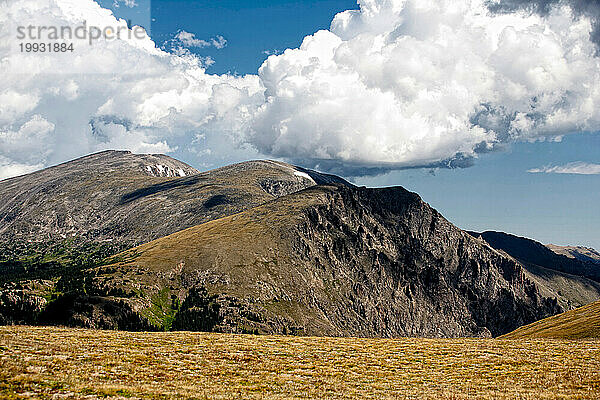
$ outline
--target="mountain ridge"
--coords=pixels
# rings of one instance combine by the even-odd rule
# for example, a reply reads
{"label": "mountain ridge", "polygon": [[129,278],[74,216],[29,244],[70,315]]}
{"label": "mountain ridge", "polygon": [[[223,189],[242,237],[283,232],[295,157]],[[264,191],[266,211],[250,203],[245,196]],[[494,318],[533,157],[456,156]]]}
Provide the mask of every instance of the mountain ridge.
{"label": "mountain ridge", "polygon": [[493,247],[507,253],[526,264],[530,264],[542,266],[565,273],[581,275],[593,280],[600,282],[600,266],[590,263],[584,262],[574,257],[567,257],[566,255],[557,253],[547,246],[532,239],[521,237],[515,235],[502,232],[492,231],[486,231],[481,233],[468,231],[470,234],[476,237],[481,237]]}
{"label": "mountain ridge", "polygon": [[[0,182],[0,286],[0,323],[44,323],[114,329],[151,330],[185,329],[236,332],[281,333],[345,336],[497,336],[538,319],[572,308],[573,304],[600,299],[600,289],[582,278],[565,274],[549,277],[531,273],[520,261],[455,227],[414,193],[400,187],[371,189],[352,185],[344,179],[277,161],[249,161],[202,172],[163,155],[135,155],[124,152],[101,152],[43,171]],[[559,292],[550,281],[558,279],[587,290],[585,296]]]}
{"label": "mountain ridge", "polygon": [[[171,279],[189,281],[196,271],[205,271],[194,285],[202,285],[222,305],[235,296],[244,312],[221,315],[221,320],[238,321],[232,326],[215,326],[218,330],[235,332],[238,326],[263,333],[283,333],[289,330],[311,335],[404,336],[495,336],[523,322],[560,309],[554,299],[541,299],[534,284],[525,278],[519,265],[454,227],[413,193],[401,188],[370,189],[318,186],[282,197],[268,204],[182,231],[121,254],[128,262],[108,265],[108,274],[98,274],[98,281],[117,286],[122,282],[112,274],[111,268],[133,269],[142,280],[163,273]],[[268,307],[282,300],[292,309],[273,311]],[[285,280],[286,273],[300,278],[291,282]],[[294,211],[283,211],[279,203],[289,205]],[[251,270],[259,276],[247,280]],[[448,242],[443,244],[438,241],[438,234]],[[292,219],[276,227],[285,218]],[[133,291],[125,285],[120,290]],[[291,322],[287,328],[282,320]]]}
{"label": "mountain ridge", "polygon": [[200,172],[184,163],[162,155],[140,155],[119,151],[106,151],[97,153],[20,177],[8,179],[0,183],[0,238],[4,239],[17,237],[23,240],[37,240],[41,237],[64,239],[73,236],[82,236],[92,240],[121,240],[128,244],[140,244],[194,225],[258,205],[284,194],[320,183],[350,184],[343,179],[278,162],[266,161],[252,161],[235,164],[206,172]]}
{"label": "mountain ridge", "polygon": [[580,261],[597,264],[600,264],[600,253],[591,247],[579,246],[562,246],[551,244],[545,246],[555,253],[559,255],[563,255],[567,257],[576,259]]}

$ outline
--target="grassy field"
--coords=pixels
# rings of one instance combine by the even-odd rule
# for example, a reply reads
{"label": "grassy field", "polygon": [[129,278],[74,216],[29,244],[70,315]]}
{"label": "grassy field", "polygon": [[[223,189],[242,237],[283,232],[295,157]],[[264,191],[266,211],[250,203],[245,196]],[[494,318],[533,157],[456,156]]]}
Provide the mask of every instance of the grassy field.
{"label": "grassy field", "polygon": [[583,339],[600,338],[600,301],[595,302],[573,310],[544,319],[522,327],[508,334],[503,336],[503,338],[511,339],[532,338],[578,339]]}
{"label": "grassy field", "polygon": [[357,398],[384,399],[388,398],[497,399],[600,398],[600,341],[464,339],[442,340],[420,339],[373,339],[264,336],[195,333],[140,333],[33,327],[0,327],[0,398],[141,398],[252,399]]}

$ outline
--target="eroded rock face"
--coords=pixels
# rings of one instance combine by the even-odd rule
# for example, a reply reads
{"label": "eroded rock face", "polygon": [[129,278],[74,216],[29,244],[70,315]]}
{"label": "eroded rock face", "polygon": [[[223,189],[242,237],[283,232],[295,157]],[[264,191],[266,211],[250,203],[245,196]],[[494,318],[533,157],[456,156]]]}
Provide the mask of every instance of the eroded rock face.
{"label": "eroded rock face", "polygon": [[[96,276],[95,285],[105,291],[118,286],[120,291],[134,293],[138,288],[130,286],[111,269],[132,271],[145,288],[154,287],[153,297],[165,289],[185,305],[179,309],[184,313],[176,325],[178,330],[186,320],[191,326],[210,326],[210,330],[226,332],[287,333],[338,336],[361,336],[490,337],[509,332],[521,325],[562,311],[555,299],[541,296],[535,284],[527,279],[520,264],[452,225],[416,195],[401,188],[370,189],[341,186],[317,186],[278,199],[262,206],[172,235],[124,253],[127,263],[107,267]],[[198,293],[198,289],[207,295],[193,302],[188,293]],[[148,309],[142,307],[137,310],[143,315]]]}
{"label": "eroded rock face", "polygon": [[[553,299],[542,298],[533,283],[526,279],[522,267],[449,223],[436,211],[420,200],[418,196],[401,188],[377,189],[352,189],[340,188],[330,196],[330,203],[306,210],[305,222],[299,226],[294,245],[304,262],[318,266],[315,271],[331,282],[346,281],[338,287],[321,293],[313,300],[340,334],[350,334],[386,336],[495,336],[512,330],[521,325],[556,313],[561,310]],[[330,295],[336,297],[335,303],[329,300]]]}
{"label": "eroded rock face", "polygon": [[[505,252],[526,265],[535,265],[556,271],[574,275],[580,275],[600,283],[600,265],[592,258],[595,254],[593,249],[587,249],[588,258],[584,257],[581,250],[585,248],[563,247],[550,245],[546,246],[531,239],[526,238],[500,232],[490,231],[480,233],[468,232],[473,236],[482,238],[494,248]],[[570,251],[574,251],[575,255],[571,254]]]}
{"label": "eroded rock face", "polygon": [[22,283],[9,283],[0,289],[0,325],[27,324],[35,324],[39,315],[45,309],[48,304],[48,299],[42,296],[42,293],[50,291],[53,287],[53,281],[33,280]]}

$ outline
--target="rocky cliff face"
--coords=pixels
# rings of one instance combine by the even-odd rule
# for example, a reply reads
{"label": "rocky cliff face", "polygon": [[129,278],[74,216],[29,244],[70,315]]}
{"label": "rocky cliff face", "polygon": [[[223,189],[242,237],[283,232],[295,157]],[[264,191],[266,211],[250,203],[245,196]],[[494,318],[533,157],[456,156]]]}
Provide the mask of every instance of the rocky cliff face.
{"label": "rocky cliff face", "polygon": [[307,266],[316,263],[330,266],[330,277],[345,275],[350,278],[351,286],[345,287],[345,298],[341,299],[353,313],[335,312],[329,318],[341,334],[350,326],[359,328],[353,334],[366,335],[375,331],[378,336],[429,336],[433,337],[498,335],[524,323],[558,311],[555,300],[541,298],[533,282],[527,279],[521,266],[456,228],[414,194],[399,188],[377,189],[339,189],[330,197],[330,203],[306,211],[306,222],[299,227],[297,247]]}
{"label": "rocky cliff face", "polygon": [[[124,298],[132,308],[151,319],[158,315],[149,312],[155,305],[138,296],[140,285],[157,297],[161,293],[183,307],[188,320],[200,321],[206,329],[232,332],[293,333],[342,336],[426,336],[430,337],[493,336],[508,332],[523,324],[562,311],[555,299],[541,297],[535,284],[526,278],[519,264],[452,225],[416,195],[401,188],[371,189],[336,186],[319,186],[295,193],[238,214],[194,227],[136,248],[120,255],[122,261],[96,270],[91,286],[107,292],[129,293]],[[205,294],[197,308],[187,299],[190,288],[200,288]],[[136,275],[136,281],[128,283],[121,271]],[[162,313],[168,315],[170,308],[164,306]]]}
{"label": "rocky cliff face", "polygon": [[533,240],[501,232],[489,231],[480,233],[470,232],[471,235],[482,238],[493,247],[498,250],[504,251],[525,264],[537,265],[552,270],[574,275],[580,275],[600,283],[600,268],[597,264],[587,260],[582,260],[573,256],[569,257],[553,250],[549,247]]}
{"label": "rocky cliff face", "polygon": [[[584,256],[581,259],[572,255],[567,257],[572,248],[563,248],[551,245],[547,246],[533,240],[501,232],[488,231],[481,233],[469,232],[472,236],[480,238],[497,250],[509,257],[513,258],[524,267],[527,277],[535,282],[544,296],[557,298],[560,305],[567,309],[577,308],[600,299],[600,266]],[[588,255],[594,255],[593,250],[586,249]],[[576,254],[581,256],[581,249],[575,249]]]}
{"label": "rocky cliff face", "polygon": [[[41,250],[18,244],[9,249],[18,262],[0,258],[4,288],[0,296],[0,310],[4,323],[29,322],[126,329],[189,329],[235,332],[282,333],[346,336],[495,336],[563,310],[557,299],[528,277],[520,263],[452,225],[416,195],[399,187],[382,189],[356,188],[340,178],[276,162],[264,161],[242,163],[201,174],[174,160],[110,152],[84,158],[55,168],[0,183],[0,235],[25,242],[47,236],[59,241]],[[115,242],[124,246],[147,242],[117,255]],[[71,247],[77,239],[87,247]],[[1,311],[18,309],[22,314]]]}

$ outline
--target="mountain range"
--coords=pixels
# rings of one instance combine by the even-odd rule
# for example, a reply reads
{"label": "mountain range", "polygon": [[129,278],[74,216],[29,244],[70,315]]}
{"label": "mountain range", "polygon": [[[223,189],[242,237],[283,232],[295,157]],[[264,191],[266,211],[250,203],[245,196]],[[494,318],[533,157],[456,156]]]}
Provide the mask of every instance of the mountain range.
{"label": "mountain range", "polygon": [[453,225],[417,195],[400,187],[378,188],[358,187],[341,178],[276,161],[249,161],[202,173],[186,164],[163,155],[141,155],[107,150],[34,173],[0,181],[0,323],[53,324],[99,328],[139,330],[188,330],[342,336],[372,336],[481,337],[498,336],[535,321],[600,299],[600,265],[588,260],[563,255],[557,250],[528,239],[495,232],[466,232]]}

